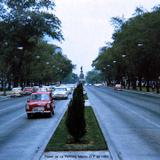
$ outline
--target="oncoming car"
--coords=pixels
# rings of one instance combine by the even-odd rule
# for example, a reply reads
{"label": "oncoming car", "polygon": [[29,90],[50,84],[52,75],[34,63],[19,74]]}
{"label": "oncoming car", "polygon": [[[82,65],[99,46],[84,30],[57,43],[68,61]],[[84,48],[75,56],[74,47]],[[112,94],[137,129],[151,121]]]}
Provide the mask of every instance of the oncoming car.
{"label": "oncoming car", "polygon": [[30,118],[34,115],[37,114],[46,114],[50,117],[51,117],[53,113],[54,115],[54,110],[55,106],[53,98],[51,92],[35,92],[34,94],[33,92],[27,102],[26,107],[26,109],[27,117]]}
{"label": "oncoming car", "polygon": [[54,100],[55,99],[68,99],[68,93],[67,88],[63,87],[55,87],[53,92],[52,92]]}

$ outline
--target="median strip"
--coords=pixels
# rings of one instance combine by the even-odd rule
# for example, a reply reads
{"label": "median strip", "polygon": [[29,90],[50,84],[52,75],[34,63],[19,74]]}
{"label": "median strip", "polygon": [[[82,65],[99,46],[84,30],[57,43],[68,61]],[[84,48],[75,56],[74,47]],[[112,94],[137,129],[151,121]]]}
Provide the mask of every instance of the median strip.
{"label": "median strip", "polygon": [[93,111],[91,107],[88,106],[85,110],[86,126],[87,132],[85,136],[82,139],[80,143],[72,143],[72,139],[70,135],[68,133],[65,125],[65,121],[67,114],[66,112],[60,123],[56,131],[50,140],[41,159],[42,160],[47,159],[51,160],[57,158],[58,160],[65,159],[68,157],[72,156],[72,159],[81,159],[83,158],[84,160],[91,159],[95,159],[99,158],[104,159],[109,158],[109,155],[108,148],[102,133],[95,116]]}

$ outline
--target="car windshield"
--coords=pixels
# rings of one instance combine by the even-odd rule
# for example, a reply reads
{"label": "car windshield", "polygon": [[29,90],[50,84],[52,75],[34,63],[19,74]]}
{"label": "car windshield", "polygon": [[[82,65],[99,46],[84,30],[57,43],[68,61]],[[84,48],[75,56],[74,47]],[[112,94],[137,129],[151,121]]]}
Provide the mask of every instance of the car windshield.
{"label": "car windshield", "polygon": [[33,88],[27,87],[25,87],[24,90],[31,90]]}
{"label": "car windshield", "polygon": [[66,91],[66,88],[55,88],[55,91]]}
{"label": "car windshield", "polygon": [[49,95],[45,94],[34,94],[31,96],[31,100],[49,100]]}
{"label": "car windshield", "polygon": [[14,88],[11,90],[16,91],[21,90],[21,88]]}

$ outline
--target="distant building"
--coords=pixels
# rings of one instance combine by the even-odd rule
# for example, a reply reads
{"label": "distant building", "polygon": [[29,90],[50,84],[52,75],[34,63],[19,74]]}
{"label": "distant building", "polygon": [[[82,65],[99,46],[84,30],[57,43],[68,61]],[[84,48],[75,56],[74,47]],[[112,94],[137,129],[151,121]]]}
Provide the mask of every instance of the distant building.
{"label": "distant building", "polygon": [[83,68],[81,66],[80,70],[81,69],[79,77],[79,81],[80,83],[84,83],[85,81],[84,75],[83,72]]}

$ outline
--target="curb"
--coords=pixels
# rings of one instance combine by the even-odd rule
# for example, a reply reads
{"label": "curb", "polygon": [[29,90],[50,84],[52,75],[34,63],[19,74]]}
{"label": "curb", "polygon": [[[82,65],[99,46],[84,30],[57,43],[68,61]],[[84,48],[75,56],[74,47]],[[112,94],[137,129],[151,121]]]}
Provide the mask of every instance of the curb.
{"label": "curb", "polygon": [[[147,92],[139,91],[128,89],[122,89],[122,91],[133,93],[138,94],[151,96],[156,97],[160,97],[160,92],[159,94],[151,92]],[[106,87],[106,88],[110,88],[113,89],[113,87],[107,86]],[[104,88],[105,88],[105,87],[104,86]]]}
{"label": "curb", "polygon": [[115,146],[110,136],[109,135],[108,131],[106,130],[104,126],[104,122],[100,120],[101,115],[97,114],[99,113],[97,112],[95,107],[93,107],[94,105],[90,102],[88,103],[90,103],[96,117],[99,125],[102,131],[102,133],[106,142],[108,146],[109,156],[110,154],[110,160],[122,160],[121,155],[122,154],[117,151]]}
{"label": "curb", "polygon": [[105,140],[108,146],[109,158],[111,160],[120,160],[118,159],[113,159],[113,153],[112,152],[114,151],[110,151],[114,149],[111,149],[112,147],[110,142],[108,142],[108,137],[109,137],[107,132],[107,138],[104,133],[106,133],[106,132],[103,126],[104,126],[101,121],[99,117],[100,117],[96,111],[96,109],[91,106],[93,106],[90,102],[89,99],[86,101],[84,102],[88,104],[92,107],[94,113],[96,117],[101,130]]}
{"label": "curb", "polygon": [[122,91],[133,93],[138,94],[151,96],[156,97],[160,97],[160,94],[153,93],[149,92],[137,91],[132,90],[122,89]]}
{"label": "curb", "polygon": [[[54,129],[52,128],[50,128],[49,132],[47,133],[49,133],[47,137],[45,137],[45,141],[44,139],[43,144],[40,145],[37,150],[33,158],[31,159],[34,160],[40,160],[42,157],[45,149],[49,141],[53,134],[56,130],[60,122],[64,115],[67,109],[67,108],[66,106],[66,110],[65,109],[59,119],[57,119],[56,125]],[[67,104],[68,106],[69,101]]]}

